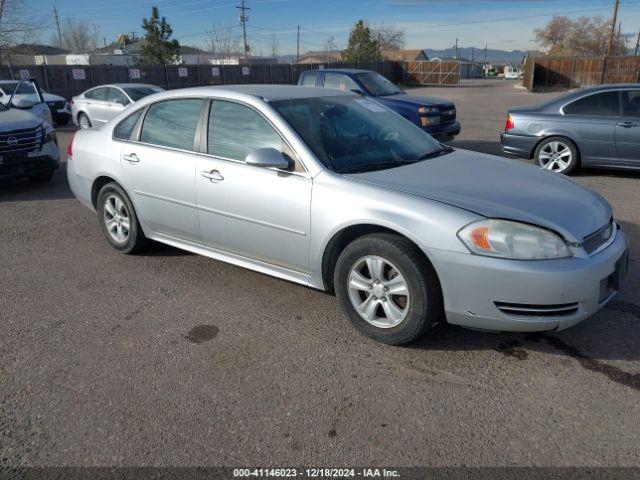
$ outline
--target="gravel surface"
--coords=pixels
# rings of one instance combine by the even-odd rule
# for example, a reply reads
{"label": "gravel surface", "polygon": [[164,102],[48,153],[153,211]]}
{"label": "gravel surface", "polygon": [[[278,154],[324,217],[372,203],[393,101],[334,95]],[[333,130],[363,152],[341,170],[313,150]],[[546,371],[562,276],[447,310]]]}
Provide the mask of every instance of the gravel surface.
{"label": "gravel surface", "polygon": [[[623,290],[606,309],[574,328],[557,334],[498,334],[474,332],[451,326],[438,327],[429,338],[408,348],[383,346],[355,333],[330,295],[160,245],[139,256],[120,256],[103,239],[95,215],[73,199],[62,167],[48,186],[19,181],[0,185],[0,466],[37,465],[257,465],[370,466],[483,465],[640,466],[640,274],[638,268],[640,237],[640,175],[582,170],[573,178],[601,193],[613,204],[618,219],[633,241],[630,275]],[[411,93],[443,96],[455,100],[464,130],[454,146],[496,153],[507,107],[539,102],[547,96],[529,94],[507,81],[485,81],[447,89],[417,89]],[[60,130],[62,152],[71,137],[71,129]]]}

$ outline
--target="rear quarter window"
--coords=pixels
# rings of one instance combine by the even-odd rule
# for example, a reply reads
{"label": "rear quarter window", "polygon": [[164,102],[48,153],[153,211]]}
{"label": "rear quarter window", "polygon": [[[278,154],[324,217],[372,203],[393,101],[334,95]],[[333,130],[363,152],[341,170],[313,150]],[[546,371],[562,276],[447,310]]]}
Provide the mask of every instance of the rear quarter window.
{"label": "rear quarter window", "polygon": [[115,139],[125,140],[129,140],[134,129],[139,119],[142,114],[143,109],[139,109],[139,110],[133,113],[123,120],[115,127],[113,135]]}

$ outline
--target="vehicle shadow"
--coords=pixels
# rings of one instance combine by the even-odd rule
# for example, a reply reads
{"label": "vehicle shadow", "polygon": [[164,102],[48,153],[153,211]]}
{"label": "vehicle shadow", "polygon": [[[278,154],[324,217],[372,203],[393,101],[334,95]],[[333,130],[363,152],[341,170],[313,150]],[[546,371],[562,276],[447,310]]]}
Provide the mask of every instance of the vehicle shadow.
{"label": "vehicle shadow", "polygon": [[26,179],[0,180],[0,202],[37,201],[49,200],[72,199],[74,197],[69,187],[66,175],[66,164],[63,163],[59,169],[55,172],[53,177],[50,182],[44,183],[33,183]]}
{"label": "vehicle shadow", "polygon": [[138,256],[145,257],[173,257],[190,256],[194,254],[185,250],[180,249],[169,245],[154,241],[151,241],[147,247]]}
{"label": "vehicle shadow", "polygon": [[585,178],[592,177],[606,177],[621,178],[640,179],[640,171],[620,170],[605,169],[585,168],[580,168],[571,173],[571,176],[576,177],[581,177]]}

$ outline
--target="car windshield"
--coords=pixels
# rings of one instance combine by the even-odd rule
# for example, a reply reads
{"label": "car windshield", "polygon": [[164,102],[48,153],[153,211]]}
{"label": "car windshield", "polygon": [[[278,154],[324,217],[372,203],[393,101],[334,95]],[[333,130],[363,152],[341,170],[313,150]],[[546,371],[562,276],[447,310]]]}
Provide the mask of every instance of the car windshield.
{"label": "car windshield", "polygon": [[371,95],[376,96],[386,96],[404,93],[398,87],[380,74],[371,72],[372,73],[364,73],[356,74],[355,76]]}
{"label": "car windshield", "polygon": [[157,93],[161,90],[150,87],[127,87],[123,89],[128,96],[135,102],[149,95]]}
{"label": "car windshield", "polygon": [[451,151],[449,147],[444,147],[418,127],[374,101],[354,95],[336,96],[283,100],[272,102],[273,106],[302,138],[317,157],[329,168],[339,173],[357,173],[392,168],[425,160]]}

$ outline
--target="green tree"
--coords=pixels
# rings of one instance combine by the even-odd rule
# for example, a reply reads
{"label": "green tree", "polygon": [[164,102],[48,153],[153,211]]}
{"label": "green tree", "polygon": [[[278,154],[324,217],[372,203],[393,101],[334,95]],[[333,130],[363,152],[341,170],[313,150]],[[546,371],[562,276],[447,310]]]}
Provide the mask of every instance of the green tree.
{"label": "green tree", "polygon": [[372,33],[369,27],[365,25],[364,21],[359,20],[353,28],[350,34],[348,46],[343,55],[344,62],[365,62],[382,60],[378,42],[372,37]]}
{"label": "green tree", "polygon": [[170,40],[173,30],[164,17],[160,18],[158,8],[152,7],[151,19],[143,18],[142,29],[146,32],[141,52],[142,63],[147,64],[167,64],[172,63],[178,60],[180,53],[180,44],[176,39]]}

